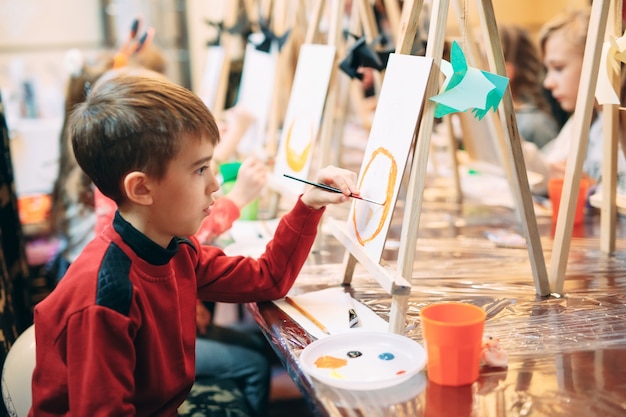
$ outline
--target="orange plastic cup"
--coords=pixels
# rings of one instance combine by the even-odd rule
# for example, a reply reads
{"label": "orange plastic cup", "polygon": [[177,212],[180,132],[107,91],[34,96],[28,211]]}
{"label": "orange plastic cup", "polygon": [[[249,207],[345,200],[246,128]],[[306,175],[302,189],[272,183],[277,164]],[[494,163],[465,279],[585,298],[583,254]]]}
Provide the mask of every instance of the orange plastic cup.
{"label": "orange plastic cup", "polygon": [[[556,225],[563,187],[564,178],[555,178],[548,181],[548,193],[552,207],[552,223]],[[591,182],[586,178],[581,178],[574,219],[574,225],[579,225],[583,223],[584,217],[584,213],[586,202],[587,193]]]}
{"label": "orange plastic cup", "polygon": [[486,314],[483,309],[471,304],[450,302],[434,304],[424,307],[420,312],[423,333],[427,355],[427,375],[429,380],[442,386],[461,386],[471,384],[476,381],[479,375],[480,359],[484,326]]}

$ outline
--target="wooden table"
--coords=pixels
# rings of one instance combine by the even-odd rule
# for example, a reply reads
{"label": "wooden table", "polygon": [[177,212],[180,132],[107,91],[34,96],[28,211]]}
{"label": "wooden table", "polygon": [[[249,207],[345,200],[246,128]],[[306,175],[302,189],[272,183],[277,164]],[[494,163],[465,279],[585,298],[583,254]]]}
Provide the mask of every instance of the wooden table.
{"label": "wooden table", "polygon": [[[249,309],[295,381],[310,402],[316,416],[538,416],[542,417],[569,416],[626,416],[626,248],[624,218],[619,221],[617,252],[609,257],[601,253],[598,239],[599,217],[598,213],[588,215],[584,225],[574,231],[564,294],[542,298],[536,297],[527,249],[497,247],[485,238],[484,232],[503,229],[521,232],[515,212],[507,208],[483,206],[466,202],[460,204],[437,199],[425,203],[421,221],[412,283],[413,287],[406,323],[406,335],[423,344],[419,314],[421,308],[431,303],[443,301],[462,301],[479,305],[487,311],[485,334],[498,338],[509,355],[508,369],[482,367],[479,381],[467,387],[447,388],[428,383],[424,371],[405,383],[379,391],[359,392],[336,389],[306,377],[298,365],[298,354],[314,339],[271,302],[247,305]],[[330,234],[322,233],[317,252],[312,254],[292,292],[296,294],[338,285],[341,281],[343,250]],[[355,297],[387,320],[391,299],[361,267],[357,266],[352,284]],[[549,265],[552,242],[550,217],[539,217],[543,249]],[[403,218],[397,214],[384,257],[387,262],[394,262],[394,236],[399,236],[399,222]]]}

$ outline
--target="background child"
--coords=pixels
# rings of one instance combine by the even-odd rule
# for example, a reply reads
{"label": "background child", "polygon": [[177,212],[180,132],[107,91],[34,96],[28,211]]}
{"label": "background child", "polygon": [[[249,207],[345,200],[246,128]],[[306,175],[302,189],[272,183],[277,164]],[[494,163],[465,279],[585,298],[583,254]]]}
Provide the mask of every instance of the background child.
{"label": "background child", "polygon": [[[543,86],[550,91],[563,110],[572,114],[575,110],[578,93],[590,16],[588,10],[573,10],[560,15],[545,24],[540,32],[540,46],[547,71]],[[583,165],[584,175],[588,176],[592,181],[597,182],[601,181],[603,157],[603,139],[601,107],[596,105],[589,133],[589,140]],[[573,135],[573,118],[570,117],[555,139],[542,149],[542,153],[553,177],[563,177],[567,159],[571,146]],[[626,194],[626,161],[623,154],[620,150],[618,156],[618,194]]]}

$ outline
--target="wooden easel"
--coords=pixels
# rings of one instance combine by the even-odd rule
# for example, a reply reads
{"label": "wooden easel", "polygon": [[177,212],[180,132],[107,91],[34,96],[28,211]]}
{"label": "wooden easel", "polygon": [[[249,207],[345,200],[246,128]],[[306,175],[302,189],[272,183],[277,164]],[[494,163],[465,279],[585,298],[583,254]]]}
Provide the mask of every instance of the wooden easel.
{"label": "wooden easel", "polygon": [[[236,24],[238,17],[240,6],[243,6],[246,13],[253,26],[258,30],[259,20],[262,17],[267,19],[272,12],[272,1],[264,0],[259,0],[259,4],[254,0],[229,0],[225,2],[223,13],[223,24],[224,28],[230,28]],[[213,113],[218,118],[224,110],[228,86],[228,82],[231,66],[231,58],[234,39],[235,35],[226,30],[221,33],[221,45],[224,50],[223,61],[220,70],[219,79],[215,96],[214,103],[209,103]],[[278,9],[278,18],[276,20],[281,28],[284,27],[285,13],[286,7],[285,0],[280,0],[275,8]]]}
{"label": "wooden easel", "polygon": [[[219,79],[214,101],[210,107],[215,117],[219,119],[224,110],[228,86],[228,82],[231,66],[232,44],[234,41],[234,35],[225,30],[221,35],[221,45],[224,50],[223,61],[220,70]],[[223,26],[228,29],[236,24],[239,8],[239,0],[230,0],[224,8]]]}
{"label": "wooden easel", "polygon": [[[330,11],[329,28],[326,41],[327,45],[334,45],[336,49],[336,57],[340,56],[344,50],[344,46],[342,30],[342,19],[345,2],[342,0],[316,0],[313,9],[312,19],[307,29],[305,43],[314,43],[320,36],[320,25],[325,5]],[[318,161],[318,169],[328,164],[331,146],[331,142],[336,126],[342,121],[343,114],[337,114],[338,105],[337,107],[338,91],[340,88],[336,58],[334,67],[329,84],[326,101],[319,132]]]}
{"label": "wooden easel", "polygon": [[[525,231],[535,288],[538,295],[547,296],[550,292],[545,263],[524,162],[520,139],[514,114],[510,90],[508,88],[498,109],[506,141],[506,156],[511,166],[511,172],[514,185],[513,190]],[[428,152],[434,112],[434,104],[429,101],[424,108],[424,113],[417,137],[416,150],[410,177],[403,224],[418,225],[421,210]],[[487,41],[485,46],[491,72],[505,74],[504,60],[493,7],[491,0],[477,0],[481,21],[481,27]],[[433,4],[426,56],[431,57],[435,60],[435,66],[439,68],[443,47],[444,33],[448,11],[448,0],[434,0]],[[401,232],[401,242],[398,263],[402,268],[403,276],[409,278],[412,270],[418,231],[418,227],[404,227]],[[407,5],[412,9],[420,9],[422,1],[404,3],[403,22],[409,16],[419,16],[419,10],[408,10]],[[429,97],[438,93],[438,80],[433,77],[429,90]]]}
{"label": "wooden easel", "polygon": [[294,51],[296,56],[298,52],[293,50],[292,46],[294,37],[300,36],[299,30],[298,19],[304,6],[303,0],[292,1],[286,0],[272,0],[272,27],[275,33],[280,35],[290,30],[289,38],[280,53],[278,57],[276,77],[268,121],[265,151],[266,155],[271,158],[276,154],[278,143],[277,132],[286,109],[285,98],[289,96],[289,87],[293,81],[294,72],[289,62],[293,60]]}
{"label": "wooden easel", "polygon": [[[318,132],[318,140],[314,149],[318,154],[318,162],[327,158],[328,152],[323,149],[327,145],[328,141],[323,139],[328,133],[332,131],[332,125],[335,120],[335,112],[336,108],[333,98],[336,97],[337,62],[337,50],[342,43],[341,35],[342,37],[341,27],[344,4],[344,0],[333,0],[330,6],[330,21],[329,29],[326,40],[326,45],[331,46],[335,48],[335,55],[326,96],[325,104]],[[319,42],[322,36],[320,29],[320,25],[325,4],[325,0],[316,0],[311,10],[310,21],[307,28],[303,44],[315,44]],[[278,212],[280,199],[285,190],[277,179],[275,174],[270,180],[269,187],[269,203],[268,212],[271,217],[276,216]],[[278,151],[278,145],[276,149],[272,156],[276,156],[276,151]],[[278,177],[283,173],[277,173]]]}
{"label": "wooden easel", "polygon": [[[389,331],[404,334],[404,323],[408,305],[424,190],[429,149],[434,117],[435,102],[425,99],[421,120],[418,124],[407,193],[404,210],[403,228],[401,230],[399,254],[395,273],[362,254],[362,248],[348,239],[338,236],[348,252],[344,264],[344,284],[350,284],[357,261],[367,268],[392,297]],[[514,115],[510,89],[507,89],[499,109],[501,121],[506,140],[506,156],[511,164],[511,172],[515,185],[514,194],[519,207],[523,226],[526,233],[529,253],[536,291],[541,297],[550,294],[548,278],[523,157],[520,139]],[[439,71],[443,49],[445,31],[448,13],[449,0],[434,0],[432,6],[431,21],[426,56],[434,60],[433,73],[429,79],[425,97],[432,97],[438,93],[440,81]],[[504,60],[491,0],[478,0],[481,17],[482,28],[487,40],[486,50],[492,73],[505,74]],[[410,53],[416,33],[419,15],[423,4],[422,0],[404,1],[400,24],[400,31],[397,42],[396,53],[403,54]]]}
{"label": "wooden easel", "polygon": [[[410,295],[412,270],[406,275],[404,268],[394,268],[384,265],[369,257],[360,244],[356,242],[340,227],[332,228],[335,237],[346,247],[346,255],[344,261],[343,285],[350,285],[357,262],[364,266],[367,270],[378,282],[381,286],[392,298],[391,309],[389,321],[389,332],[404,334],[404,321],[408,305],[408,299]],[[410,54],[417,29],[418,20],[421,4],[409,4],[405,2],[400,23],[401,30],[397,42],[396,53],[403,54]],[[434,68],[429,78],[432,85]],[[427,87],[426,96],[430,93]],[[424,115],[426,105],[422,110]],[[422,124],[425,119],[422,114]],[[412,245],[415,251],[415,241]]]}
{"label": "wooden easel", "polygon": [[[482,122],[486,128],[487,134],[487,139],[491,139],[490,146],[494,153],[495,161],[490,161],[502,168],[509,183],[511,189],[515,188],[516,184],[511,171],[512,168],[510,162],[506,157],[506,141],[499,116],[496,112],[489,112],[485,117]],[[480,57],[481,53],[478,49],[479,42],[487,39],[476,40],[472,30],[466,30],[463,34],[464,42],[464,51],[468,61],[475,66],[482,65]],[[466,23],[464,20],[463,0],[454,0],[453,3],[459,27],[463,27]],[[455,175],[454,180],[454,184],[458,201],[462,201],[462,193],[457,163],[455,159],[453,162]],[[469,149],[471,144],[476,147],[485,145],[481,142],[475,144],[467,143],[474,138],[463,136],[464,145]],[[448,117],[453,116],[471,118],[470,114],[448,115]],[[489,33],[483,30],[483,37]],[[452,141],[452,129],[449,129]],[[492,63],[491,68],[496,68]],[[456,158],[456,154],[452,156]]]}
{"label": "wooden easel", "polygon": [[[345,92],[346,76],[339,71],[335,62],[329,85],[326,102],[320,126],[319,137],[319,144],[316,148],[318,169],[336,161],[331,161],[331,149],[333,141],[340,140],[345,118],[345,103],[344,98],[348,97]],[[308,26],[304,43],[314,43],[321,37],[320,24],[325,5],[329,13],[329,30],[327,35],[326,44],[337,48],[336,56],[342,56],[347,46],[343,40],[342,21],[345,0],[333,0],[329,2],[322,0],[316,0],[313,5],[310,22]],[[357,33],[364,32],[368,40],[373,40],[378,34],[374,20],[374,16],[368,0],[357,0],[353,6],[353,15],[351,19],[351,30]],[[270,212],[276,214],[279,195],[275,192],[271,199]],[[380,79],[380,73],[376,77]]]}
{"label": "wooden easel", "polygon": [[[550,285],[553,292],[562,293],[563,289],[571,239],[577,197],[588,141],[595,96],[602,45],[605,33],[621,36],[622,24],[622,0],[593,0],[581,75],[575,110],[573,116],[574,130],[574,140],[569,153],[554,239],[550,269]],[[617,105],[603,105],[603,118],[604,152],[602,177],[601,238],[601,248],[603,252],[609,253],[615,250],[617,146],[618,137]],[[617,81],[614,77],[612,85],[617,86]]]}
{"label": "wooden easel", "polygon": [[[603,112],[603,167],[602,178],[609,179],[602,184],[602,192],[605,197],[601,206],[601,229],[600,244],[602,253],[609,254],[615,251],[616,237],[616,226],[618,209],[617,204],[617,168],[618,142],[622,144],[622,151],[626,151],[625,142],[626,138],[620,137],[619,128],[620,118],[618,105],[603,105]],[[623,0],[614,0],[609,12],[605,32],[606,37],[613,35],[617,37],[622,36],[623,25],[622,16]],[[610,80],[615,90],[620,91],[620,77],[615,74],[611,74]]]}
{"label": "wooden easel", "polygon": [[[318,164],[318,169],[330,164],[341,165],[340,156],[344,127],[347,117],[349,100],[358,107],[363,98],[360,83],[350,78],[337,69],[333,75],[329,89],[326,108],[320,133],[320,140]],[[355,0],[352,5],[349,30],[353,34],[363,34],[370,43],[378,34],[373,13],[369,0]],[[329,35],[329,43],[332,38],[337,48],[337,56],[342,57],[354,40],[350,39],[344,42],[341,25],[341,18],[344,8],[344,0],[332,0],[331,31]],[[382,81],[381,74],[375,73],[375,81],[378,87]],[[366,115],[360,114],[361,119],[365,122]],[[332,24],[335,19],[339,19],[338,23]],[[335,9],[339,14],[334,18]],[[319,2],[324,4],[324,0]]]}

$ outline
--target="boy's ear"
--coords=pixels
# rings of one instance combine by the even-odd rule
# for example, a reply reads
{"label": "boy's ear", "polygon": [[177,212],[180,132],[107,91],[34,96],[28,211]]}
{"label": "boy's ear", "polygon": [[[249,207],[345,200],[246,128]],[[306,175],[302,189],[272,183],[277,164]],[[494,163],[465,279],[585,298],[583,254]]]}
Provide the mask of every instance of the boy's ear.
{"label": "boy's ear", "polygon": [[148,205],[152,204],[153,200],[151,193],[150,181],[148,177],[144,172],[134,171],[125,176],[123,183],[127,199],[136,204],[143,205]]}

